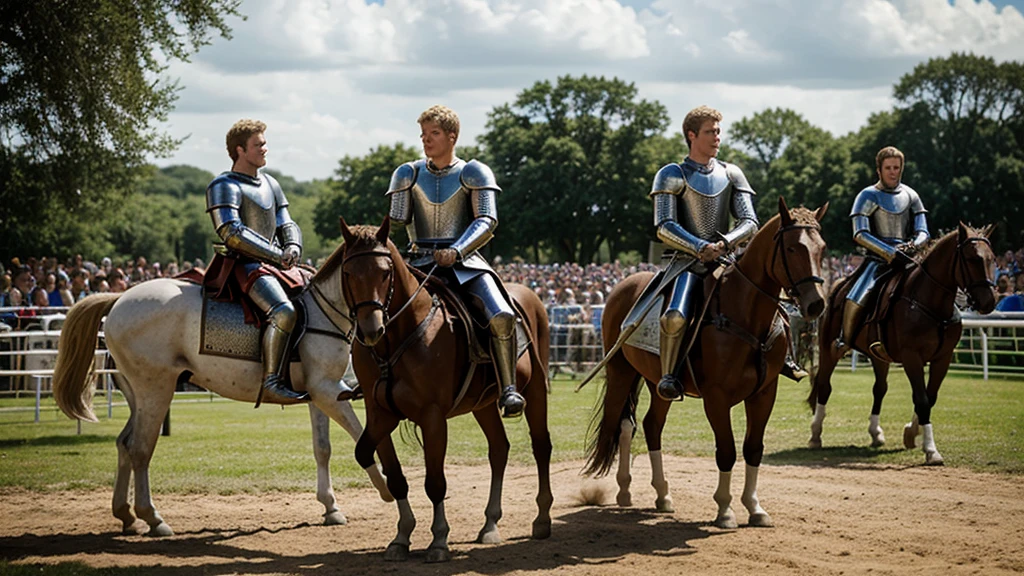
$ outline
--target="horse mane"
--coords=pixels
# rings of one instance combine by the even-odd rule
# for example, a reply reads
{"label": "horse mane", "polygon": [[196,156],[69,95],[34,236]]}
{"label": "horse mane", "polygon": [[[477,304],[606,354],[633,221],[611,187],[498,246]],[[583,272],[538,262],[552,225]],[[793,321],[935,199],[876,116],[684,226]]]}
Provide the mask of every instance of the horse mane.
{"label": "horse mane", "polygon": [[[369,225],[356,225],[349,228],[353,238],[353,248],[364,246],[371,248],[375,247],[378,243],[376,237],[377,228]],[[343,253],[347,245],[343,241],[332,253],[327,259],[314,278],[321,277],[326,278],[333,274],[343,263]]]}
{"label": "horse mane", "polygon": [[[958,230],[954,229],[938,238],[933,238],[928,241],[918,251],[918,256],[922,259],[926,257],[940,244],[954,237],[958,234]],[[977,231],[971,227],[967,227],[968,231],[977,233]]]}

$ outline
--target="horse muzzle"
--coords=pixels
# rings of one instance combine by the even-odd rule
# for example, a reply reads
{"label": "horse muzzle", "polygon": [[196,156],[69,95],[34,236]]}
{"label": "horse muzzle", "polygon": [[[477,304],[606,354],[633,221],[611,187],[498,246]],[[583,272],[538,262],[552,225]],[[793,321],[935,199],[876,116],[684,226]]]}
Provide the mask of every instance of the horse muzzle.
{"label": "horse muzzle", "polygon": [[385,333],[385,325],[383,312],[380,310],[373,310],[366,313],[357,315],[356,322],[356,340],[367,347],[374,347],[381,339]]}

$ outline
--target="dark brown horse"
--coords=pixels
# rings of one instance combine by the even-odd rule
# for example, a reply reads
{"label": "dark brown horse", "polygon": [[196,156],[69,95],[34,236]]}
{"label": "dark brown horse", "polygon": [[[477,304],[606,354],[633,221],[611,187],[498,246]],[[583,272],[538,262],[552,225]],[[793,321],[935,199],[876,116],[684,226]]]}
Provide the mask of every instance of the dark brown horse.
{"label": "dark brown horse", "polygon": [[[446,419],[471,412],[487,438],[492,477],[484,524],[478,536],[479,543],[499,543],[497,524],[502,515],[501,501],[503,477],[510,447],[496,402],[499,392],[492,364],[482,364],[470,373],[471,358],[465,332],[433,294],[414,276],[389,238],[390,221],[386,217],[380,228],[341,226],[345,242],[342,264],[345,293],[356,320],[358,345],[353,346],[353,366],[365,394],[366,426],[355,448],[357,461],[373,463],[373,451],[381,444],[380,455],[388,486],[399,505],[398,533],[385,552],[386,560],[407,559],[415,519],[407,498],[409,488],[390,443],[390,435],[404,418],[420,427],[425,458],[425,491],[433,504],[432,541],[427,550],[427,562],[449,561],[448,526],[443,505],[447,489],[444,466],[448,435]],[[551,442],[547,424],[549,333],[547,316],[541,300],[525,286],[510,284],[506,288],[521,311],[533,342],[517,363],[517,387],[526,399],[525,412],[538,471],[539,487],[536,499],[539,512],[533,524],[533,538],[547,538],[550,534],[552,497],[549,474]]]}
{"label": "dark brown horse", "polygon": [[[801,207],[790,211],[780,196],[778,215],[771,218],[754,236],[742,258],[726,268],[708,306],[708,311],[689,355],[693,372],[685,371],[684,384],[689,395],[698,394],[703,398],[704,411],[715,435],[719,483],[713,498],[719,506],[715,526],[733,528],[738,524],[731,506],[730,479],[737,456],[729,409],[743,401],[748,425],[742,449],[747,471],[741,500],[749,512],[751,526],[771,526],[771,518],[759,505],[756,490],[758,468],[763,454],[763,435],[776,399],[778,377],[786,354],[787,340],[777,319],[780,312],[778,295],[784,289],[798,301],[802,313],[809,318],[819,315],[825,304],[819,263],[826,247],[818,224],[828,209],[827,204],[814,212]],[[652,402],[643,423],[654,478],[652,483],[657,493],[656,507],[660,512],[673,510],[661,461],[661,435],[670,405],[655,392],[655,383],[662,377],[658,355],[626,344],[609,360],[600,412],[595,415],[595,429],[591,435],[586,473],[607,474],[619,452],[619,505],[630,505],[629,445],[632,439],[640,378],[646,379]],[[609,350],[617,340],[623,320],[652,276],[648,271],[632,275],[616,286],[608,298],[601,324],[605,350]],[[712,283],[705,283],[706,294]]]}
{"label": "dark brown horse", "polygon": [[[875,327],[862,327],[849,345],[870,359],[874,370],[873,402],[869,427],[873,447],[885,444],[884,432],[879,424],[881,405],[888,388],[887,377],[891,360],[901,363],[910,382],[915,413],[913,419],[904,429],[904,446],[914,448],[916,436],[923,431],[922,445],[926,464],[939,465],[944,461],[935,446],[930,414],[960,338],[962,326],[954,301],[958,288],[965,291],[974,309],[984,314],[991,312],[997,303],[994,285],[989,274],[994,257],[989,238],[992,226],[977,231],[961,223],[956,230],[931,243],[922,257],[911,265],[901,287],[887,293],[888,283],[878,286],[876,297],[886,293],[889,304],[879,329],[889,358],[882,360],[869,350]],[[819,367],[813,379],[808,401],[814,413],[809,444],[810,448],[820,448],[822,425],[832,388],[830,380],[837,363],[846,350],[839,350],[835,344],[840,332],[844,304],[852,282],[840,281],[831,291],[828,308],[819,323]],[[925,364],[929,365],[927,387],[924,372]]]}

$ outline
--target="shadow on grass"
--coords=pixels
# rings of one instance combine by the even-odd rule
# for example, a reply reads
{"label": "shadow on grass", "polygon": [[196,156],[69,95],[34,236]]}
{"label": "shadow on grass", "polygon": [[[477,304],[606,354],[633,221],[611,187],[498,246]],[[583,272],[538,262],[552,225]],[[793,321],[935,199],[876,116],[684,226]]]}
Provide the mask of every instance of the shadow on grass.
{"label": "shadow on grass", "polygon": [[[547,572],[563,566],[614,565],[631,553],[679,558],[697,553],[692,542],[729,533],[711,527],[709,523],[681,521],[674,516],[641,509],[609,507],[583,507],[555,517],[551,537],[542,541],[520,536],[496,545],[479,545],[469,541],[451,541],[452,561],[442,568],[424,563],[429,534],[421,529],[414,534],[414,545],[407,562],[394,565],[383,561],[383,551],[391,536],[382,534],[379,541],[353,543],[353,549],[296,555],[285,555],[260,548],[257,541],[239,539],[260,533],[286,533],[289,543],[297,538],[313,540],[336,528],[303,524],[270,530],[205,530],[159,539],[113,533],[89,534],[20,535],[0,538],[0,574],[56,576],[74,575],[93,576],[136,574],[163,576],[250,574],[365,574],[401,572],[403,576],[469,572],[498,576],[512,572]],[[122,564],[115,568],[94,568],[81,562],[67,562],[68,557],[103,556],[102,562]],[[14,565],[10,563],[30,557],[31,563]]]}
{"label": "shadow on grass", "polygon": [[113,443],[116,439],[116,435],[69,435],[67,436],[47,436],[36,438],[24,438],[0,440],[0,449],[29,446],[67,446],[86,445],[100,443]]}

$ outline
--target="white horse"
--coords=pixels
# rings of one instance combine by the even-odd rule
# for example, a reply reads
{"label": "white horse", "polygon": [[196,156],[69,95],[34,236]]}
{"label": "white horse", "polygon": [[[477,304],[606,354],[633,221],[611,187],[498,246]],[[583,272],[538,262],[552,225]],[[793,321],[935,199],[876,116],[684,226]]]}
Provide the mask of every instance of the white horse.
{"label": "white horse", "polygon": [[[189,381],[229,399],[255,403],[262,379],[260,362],[200,354],[201,288],[195,284],[169,279],[156,279],[134,287],[122,294],[94,294],[71,307],[62,329],[53,384],[54,397],[61,410],[71,418],[96,421],[91,405],[94,388],[89,374],[102,317],[106,343],[119,371],[115,378],[132,412],[117,441],[118,465],[112,501],[113,515],[123,522],[123,533],[144,533],[146,527],[136,524],[136,516],[148,524],[150,536],[166,536],[174,533],[151,503],[148,466],[180,376],[189,371]],[[336,504],[329,469],[331,451],[328,416],[340,424],[356,441],[363,429],[350,403],[338,401],[341,380],[349,362],[350,343],[340,335],[351,331],[348,309],[342,294],[340,266],[333,266],[331,258],[300,298],[307,311],[309,329],[298,345],[302,362],[290,364],[293,387],[309,392],[314,454],[317,465],[317,498],[325,507],[325,524],[344,524],[347,520]],[[379,469],[374,465],[365,469],[384,501],[393,500]],[[135,507],[133,515],[128,502],[128,484],[133,472],[135,476]],[[264,403],[276,403],[275,398],[264,395]]]}

